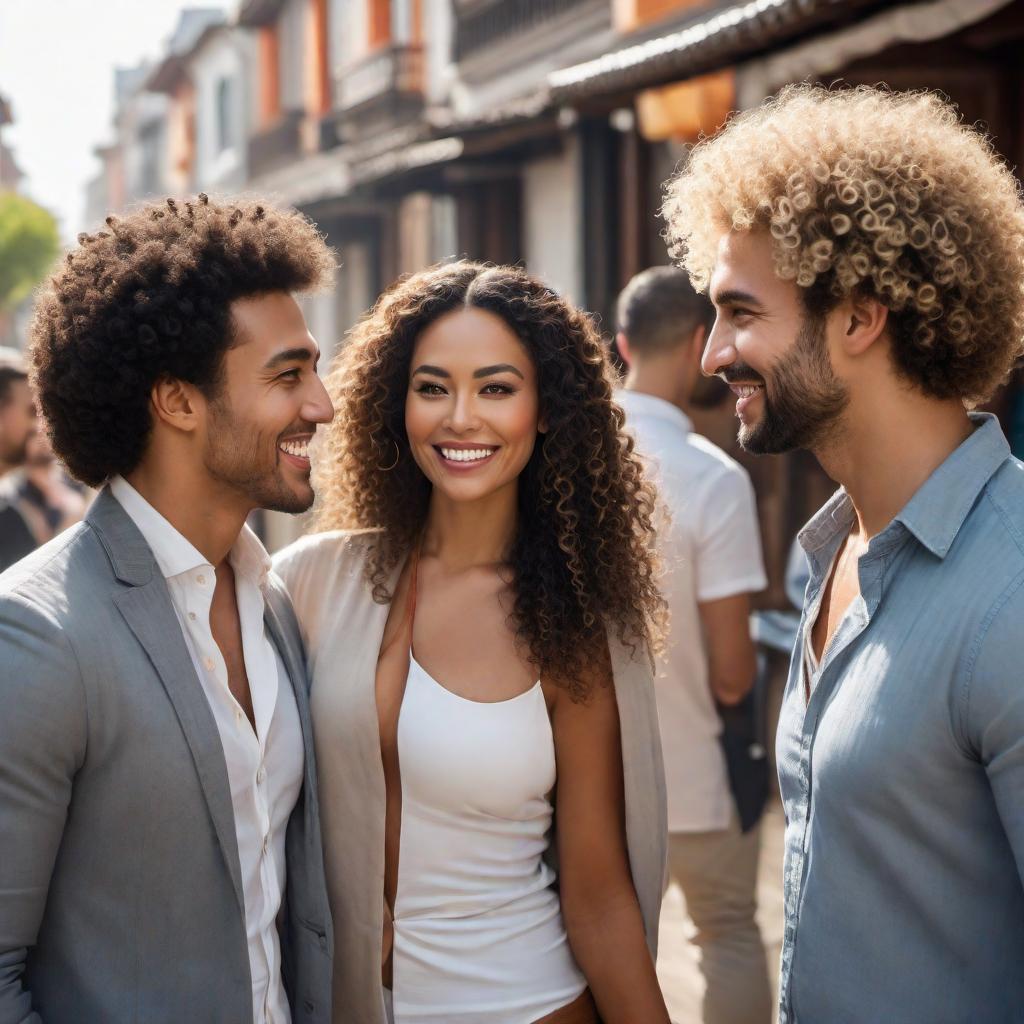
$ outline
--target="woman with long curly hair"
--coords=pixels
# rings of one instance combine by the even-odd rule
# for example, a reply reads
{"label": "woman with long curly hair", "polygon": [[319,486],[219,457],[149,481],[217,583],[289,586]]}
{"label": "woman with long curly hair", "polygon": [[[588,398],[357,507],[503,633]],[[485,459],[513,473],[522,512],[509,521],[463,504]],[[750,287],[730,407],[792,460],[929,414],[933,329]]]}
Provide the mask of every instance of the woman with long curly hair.
{"label": "woman with long curly hair", "polygon": [[389,290],[353,332],[328,382],[338,410],[319,460],[319,531],[285,551],[276,563],[291,592],[308,648],[329,884],[336,939],[334,1019],[362,1024],[555,1024],[668,1022],[653,965],[665,859],[664,791],[650,665],[662,618],[651,553],[653,496],[622,427],[605,353],[590,320],[536,280],[515,269],[459,261],[416,274]]}

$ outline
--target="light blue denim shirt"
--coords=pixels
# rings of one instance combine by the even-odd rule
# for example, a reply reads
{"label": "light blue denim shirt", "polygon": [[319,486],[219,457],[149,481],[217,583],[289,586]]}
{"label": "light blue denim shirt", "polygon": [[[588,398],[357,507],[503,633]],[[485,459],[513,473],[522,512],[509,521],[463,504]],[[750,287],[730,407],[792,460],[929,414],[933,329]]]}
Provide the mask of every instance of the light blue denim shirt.
{"label": "light blue denim shirt", "polygon": [[841,489],[799,535],[812,567],[800,632],[786,688],[777,740],[777,757],[786,818],[785,919],[780,988],[781,1024],[989,1024],[1024,1021],[1024,464],[1014,458],[994,416],[977,414],[975,432],[938,468],[890,524],[871,541],[858,566],[861,593],[843,618],[821,661],[809,700],[805,699],[802,647],[818,608],[834,556],[855,519],[852,502]]}

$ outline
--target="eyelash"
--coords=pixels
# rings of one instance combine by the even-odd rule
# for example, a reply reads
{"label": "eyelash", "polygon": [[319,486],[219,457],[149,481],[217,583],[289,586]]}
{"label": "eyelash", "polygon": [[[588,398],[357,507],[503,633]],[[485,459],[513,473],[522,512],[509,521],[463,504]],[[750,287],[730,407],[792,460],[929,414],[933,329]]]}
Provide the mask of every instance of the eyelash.
{"label": "eyelash", "polygon": [[[425,382],[420,384],[416,388],[416,393],[421,394],[427,397],[438,397],[447,393],[441,385],[431,382]],[[516,389],[510,385],[497,382],[492,382],[484,386],[481,393],[487,393],[489,389],[494,388],[498,389],[498,394],[511,395],[515,393]]]}
{"label": "eyelash", "polygon": [[300,379],[301,371],[297,368],[293,368],[278,375],[277,379],[282,381],[291,382],[296,382]]}

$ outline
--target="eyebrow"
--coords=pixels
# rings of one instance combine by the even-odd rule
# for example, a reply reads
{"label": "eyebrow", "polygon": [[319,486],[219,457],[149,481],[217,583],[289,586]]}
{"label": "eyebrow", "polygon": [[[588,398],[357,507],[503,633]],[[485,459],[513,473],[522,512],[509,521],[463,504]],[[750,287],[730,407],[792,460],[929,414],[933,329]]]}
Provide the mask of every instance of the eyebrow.
{"label": "eyebrow", "polygon": [[320,351],[311,352],[308,347],[295,347],[278,352],[267,361],[263,368],[268,370],[273,369],[282,364],[295,361],[306,362],[311,360],[315,362],[319,359]]}
{"label": "eyebrow", "polygon": [[[472,375],[475,380],[496,374],[506,372],[514,374],[520,378],[525,380],[523,373],[517,368],[511,364],[495,364],[495,365],[483,367],[474,371]],[[413,371],[413,375],[420,374],[426,374],[443,378],[450,378],[451,374],[442,368],[424,363]]]}
{"label": "eyebrow", "polygon": [[525,379],[521,371],[511,364],[497,364],[481,368],[473,372],[473,379],[480,378],[506,372],[511,373],[517,376],[521,379]]}
{"label": "eyebrow", "polygon": [[753,294],[736,289],[730,289],[721,292],[712,297],[713,304],[717,306],[734,305],[740,304],[761,306],[760,300]]}

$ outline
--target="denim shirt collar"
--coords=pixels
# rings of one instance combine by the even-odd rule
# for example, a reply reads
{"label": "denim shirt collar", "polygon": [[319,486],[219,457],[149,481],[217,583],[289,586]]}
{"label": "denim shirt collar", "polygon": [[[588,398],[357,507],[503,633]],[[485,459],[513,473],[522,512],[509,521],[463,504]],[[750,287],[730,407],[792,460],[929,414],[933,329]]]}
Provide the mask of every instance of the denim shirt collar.
{"label": "denim shirt collar", "polygon": [[[977,427],[929,477],[887,527],[872,542],[871,547],[877,551],[897,532],[907,531],[938,558],[945,558],[982,489],[1011,454],[1009,446],[996,417],[989,413],[971,413],[970,417]],[[845,489],[840,488],[799,534],[799,541],[810,561],[816,578],[824,574],[841,537],[849,531],[855,517],[853,504]]]}

